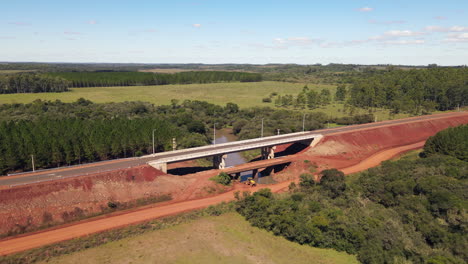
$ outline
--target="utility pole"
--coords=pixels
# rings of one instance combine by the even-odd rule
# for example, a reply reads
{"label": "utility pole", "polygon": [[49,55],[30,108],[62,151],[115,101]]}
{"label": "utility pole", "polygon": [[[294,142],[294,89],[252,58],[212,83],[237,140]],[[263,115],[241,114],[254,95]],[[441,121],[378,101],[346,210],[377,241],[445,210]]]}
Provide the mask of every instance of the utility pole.
{"label": "utility pole", "polygon": [[264,118],[262,118],[261,129],[261,137],[263,137],[264,127]]}
{"label": "utility pole", "polygon": [[152,132],[152,151],[154,155],[155,153],[155,136],[154,131],[155,133],[156,129],[153,129]]}
{"label": "utility pole", "polygon": [[280,129],[277,129],[277,135],[281,134],[280,133]]}
{"label": "utility pole", "polygon": [[31,155],[32,165],[32,169],[34,173],[35,169],[34,156],[34,155]]}
{"label": "utility pole", "polygon": [[302,129],[302,132],[305,132],[305,118],[306,114],[304,112],[303,117],[302,127],[303,125]]}
{"label": "utility pole", "polygon": [[214,123],[214,128],[213,132],[214,130],[213,135],[213,145],[217,144],[216,143],[216,123]]}
{"label": "utility pole", "polygon": [[172,145],[173,151],[177,149],[177,147],[176,138],[173,138],[172,141]]}

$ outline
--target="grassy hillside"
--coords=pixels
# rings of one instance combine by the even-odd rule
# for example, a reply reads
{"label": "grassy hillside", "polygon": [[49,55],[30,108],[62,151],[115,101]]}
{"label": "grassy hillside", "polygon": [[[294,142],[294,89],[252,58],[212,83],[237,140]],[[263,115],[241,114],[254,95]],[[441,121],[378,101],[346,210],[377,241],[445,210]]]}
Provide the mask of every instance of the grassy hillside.
{"label": "grassy hillside", "polygon": [[332,250],[314,248],[293,243],[283,238],[274,236],[270,233],[253,227],[237,213],[228,213],[220,216],[205,217],[189,223],[113,242],[94,248],[56,258],[49,259],[47,263],[83,263],[83,259],[88,263],[201,263],[205,264],[212,263],[311,263],[311,259],[315,263],[357,263],[354,256]]}

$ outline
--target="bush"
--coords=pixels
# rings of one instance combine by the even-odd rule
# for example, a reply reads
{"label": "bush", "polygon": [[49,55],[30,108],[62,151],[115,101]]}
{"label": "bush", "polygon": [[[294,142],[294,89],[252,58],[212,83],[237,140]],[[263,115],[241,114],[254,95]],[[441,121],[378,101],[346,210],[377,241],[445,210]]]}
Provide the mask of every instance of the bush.
{"label": "bush", "polygon": [[344,173],[336,169],[328,169],[330,170],[325,170],[321,172],[321,177],[320,184],[322,188],[328,192],[331,198],[335,198],[342,194],[345,190],[346,188],[345,177]]}
{"label": "bush", "polygon": [[230,185],[232,180],[230,176],[226,173],[225,172],[221,172],[220,174],[214,177],[210,178],[210,180],[214,181],[219,184],[225,185],[226,186]]}
{"label": "bush", "polygon": [[268,97],[264,98],[262,100],[263,103],[271,103],[272,101],[272,99]]}
{"label": "bush", "polygon": [[464,161],[468,161],[468,125],[463,125],[458,127],[450,128],[446,129],[439,132],[435,135],[429,138],[425,144],[424,149],[424,155],[440,154],[447,155],[457,158]]}

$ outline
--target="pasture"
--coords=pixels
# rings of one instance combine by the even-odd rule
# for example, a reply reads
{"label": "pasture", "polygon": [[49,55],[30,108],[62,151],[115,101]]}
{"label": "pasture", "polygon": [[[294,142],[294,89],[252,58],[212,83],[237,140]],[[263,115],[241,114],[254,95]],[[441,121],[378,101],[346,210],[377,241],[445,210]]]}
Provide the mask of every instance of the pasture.
{"label": "pasture", "polygon": [[46,263],[82,263],[84,259],[88,263],[311,263],[311,259],[315,263],[329,264],[336,263],[357,263],[355,256],[329,249],[320,249],[291,242],[281,237],[275,236],[271,233],[251,226],[244,218],[236,213],[228,213],[220,216],[204,217],[195,221],[115,241],[99,246],[59,257],[48,259]]}
{"label": "pasture", "polygon": [[[71,88],[71,91],[60,93],[34,93],[12,94],[0,94],[0,104],[25,103],[30,103],[37,99],[46,100],[60,100],[63,102],[73,102],[80,98],[84,98],[92,101],[96,103],[102,103],[132,101],[140,101],[152,103],[156,105],[161,105],[170,104],[172,99],[177,99],[180,103],[184,100],[200,100],[225,106],[228,102],[237,103],[241,108],[261,106],[275,107],[274,103],[274,97],[272,103],[263,103],[262,99],[275,92],[279,95],[291,94],[295,96],[304,88],[304,83],[293,83],[285,82],[265,81],[263,82],[246,82],[195,84],[183,84],[148,86],[127,86],[105,87],[79,88]],[[331,104],[312,110],[299,110],[306,112],[323,112],[332,117],[339,117],[349,115],[343,111],[344,104],[332,101]],[[387,109],[377,109],[375,114],[378,120],[382,120],[407,117],[409,115],[403,114],[399,114],[392,117]],[[309,89],[319,92],[324,88],[330,89],[333,97],[337,87],[333,85],[322,85],[308,84]],[[364,109],[355,109],[354,114],[364,114],[369,113]]]}

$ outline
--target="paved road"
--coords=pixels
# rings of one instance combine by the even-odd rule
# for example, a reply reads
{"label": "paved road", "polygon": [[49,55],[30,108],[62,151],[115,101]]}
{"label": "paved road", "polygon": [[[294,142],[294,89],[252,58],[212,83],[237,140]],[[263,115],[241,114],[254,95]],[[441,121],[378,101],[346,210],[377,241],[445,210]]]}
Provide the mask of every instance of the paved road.
{"label": "paved road", "polygon": [[[133,167],[146,164],[147,162],[154,161],[156,157],[148,156],[144,156],[146,157],[123,159],[93,163],[85,165],[54,169],[9,176],[0,177],[0,187],[12,186],[64,178],[96,173]],[[444,118],[454,116],[468,115],[468,113],[462,112],[448,113],[410,118],[385,121],[380,122],[327,129],[317,130],[303,133],[313,135],[319,134],[326,135],[366,128],[370,128],[398,124],[416,122],[426,120]],[[168,158],[180,155],[180,151],[159,153],[157,158]],[[212,150],[216,150],[224,148],[224,144],[204,147]],[[255,142],[265,142],[278,137],[266,137]],[[182,150],[184,154],[200,151],[198,148],[191,150]],[[286,139],[290,137],[296,137],[297,133],[289,135],[281,135],[281,138]],[[235,144],[242,145],[243,141],[227,143],[231,145]]]}

